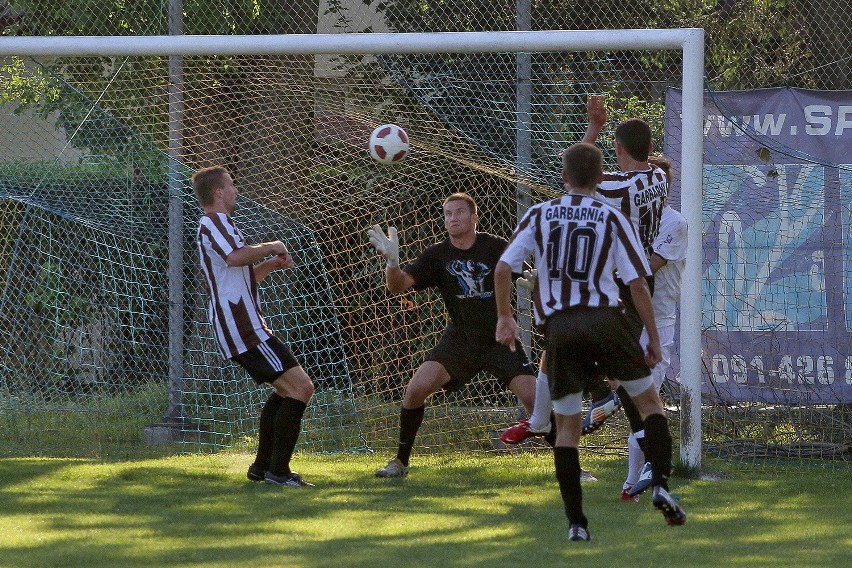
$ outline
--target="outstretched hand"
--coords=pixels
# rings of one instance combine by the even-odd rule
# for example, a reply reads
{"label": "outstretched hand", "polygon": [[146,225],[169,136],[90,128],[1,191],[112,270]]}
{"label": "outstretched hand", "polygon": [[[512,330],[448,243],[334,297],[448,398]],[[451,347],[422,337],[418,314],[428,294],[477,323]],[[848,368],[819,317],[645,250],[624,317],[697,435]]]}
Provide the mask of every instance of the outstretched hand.
{"label": "outstretched hand", "polygon": [[368,237],[370,242],[377,252],[383,256],[387,261],[388,266],[395,267],[399,267],[399,246],[397,229],[389,225],[388,232],[386,236],[380,225],[376,224],[367,231]]}
{"label": "outstretched hand", "polygon": [[587,103],[587,109],[589,124],[592,125],[603,126],[607,120],[607,116],[605,104],[605,100],[603,95],[589,95]]}

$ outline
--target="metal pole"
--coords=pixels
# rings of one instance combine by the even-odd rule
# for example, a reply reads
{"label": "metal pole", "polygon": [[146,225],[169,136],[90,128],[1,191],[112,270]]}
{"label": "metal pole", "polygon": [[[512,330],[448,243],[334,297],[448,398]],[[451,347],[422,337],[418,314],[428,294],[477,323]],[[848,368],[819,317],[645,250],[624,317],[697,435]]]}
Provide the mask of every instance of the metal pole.
{"label": "metal pole", "polygon": [[[528,52],[518,52],[516,56],[516,125],[515,129],[516,141],[516,154],[515,158],[517,171],[522,174],[529,171],[532,156],[531,141],[532,55]],[[532,344],[532,307],[531,292],[523,288],[517,288],[517,312],[522,344],[530,347],[530,357]],[[529,186],[518,180],[515,185],[516,197],[516,215],[518,223],[532,203]],[[531,28],[531,0],[516,0],[516,30],[528,32]],[[519,404],[519,414],[523,412],[523,407]]]}
{"label": "metal pole", "polygon": [[321,54],[471,53],[491,53],[516,51],[543,52],[611,50],[683,49],[685,42],[697,29],[632,29],[628,30],[607,30],[605,34],[594,30],[542,31],[403,33],[301,34],[247,36],[243,35],[219,36],[204,35],[170,36],[64,36],[42,37],[28,36],[0,37],[0,55],[41,56],[63,55],[68,56],[124,55],[128,56],[165,55],[210,55]]}
{"label": "metal pole", "polygon": [[[516,56],[517,73],[516,82],[516,167],[518,172],[522,174],[529,171],[532,153],[531,140],[532,56],[530,52],[518,52]],[[520,287],[517,291],[518,317],[521,333],[521,340],[524,345],[531,346],[532,340],[532,319],[530,311],[532,307],[531,292]],[[531,0],[516,0],[516,26],[518,31],[529,31],[531,27]],[[520,220],[532,203],[529,187],[520,181],[515,183],[517,204],[516,209],[517,220]]]}
{"label": "metal pole", "polygon": [[[169,115],[168,156],[168,191],[169,199],[168,222],[168,285],[169,307],[169,357],[168,361],[169,383],[168,407],[165,418],[168,423],[180,422],[183,417],[181,402],[182,396],[184,324],[183,235],[183,194],[182,163],[183,69],[183,57],[179,55],[170,55],[168,59],[168,111]],[[169,34],[173,36],[182,35],[183,26],[182,9],[182,0],[170,0],[168,13],[169,21]]]}
{"label": "metal pole", "polygon": [[703,30],[696,28],[684,42],[683,52],[682,105],[682,128],[681,153],[682,213],[688,222],[689,232],[686,264],[683,275],[680,316],[681,392],[681,460],[688,466],[697,470],[701,465],[702,441],[701,406],[702,366],[701,362],[702,296],[703,171],[703,122],[704,36]]}

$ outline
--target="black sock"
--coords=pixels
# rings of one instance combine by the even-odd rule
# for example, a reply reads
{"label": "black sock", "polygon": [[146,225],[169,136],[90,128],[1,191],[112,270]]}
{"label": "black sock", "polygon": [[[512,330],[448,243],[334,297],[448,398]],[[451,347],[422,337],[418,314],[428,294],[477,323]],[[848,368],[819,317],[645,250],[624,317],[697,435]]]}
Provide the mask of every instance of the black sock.
{"label": "black sock", "polygon": [[640,431],[644,428],[641,415],[627,392],[622,385],[616,391],[621,401],[625,414],[627,417],[630,425],[631,431],[635,433]]}
{"label": "black sock", "polygon": [[636,441],[641,451],[645,454],[647,453],[647,443],[645,437],[644,428],[637,432],[633,432]]}
{"label": "black sock", "polygon": [[404,465],[408,466],[415,438],[424,418],[425,408],[425,404],[417,408],[411,409],[402,408],[400,416],[400,425],[399,442],[397,456]]}
{"label": "black sock", "polygon": [[554,447],[554,460],[556,475],[569,524],[579,524],[586,529],[589,523],[582,510],[582,491],[580,481],[581,472],[577,447]]}
{"label": "black sock", "polygon": [[261,411],[259,421],[258,444],[254,465],[264,471],[268,470],[270,464],[274,439],[274,425],[275,417],[284,399],[273,391],[269,396]]}
{"label": "black sock", "polygon": [[304,402],[286,396],[276,415],[274,423],[274,439],[272,455],[269,471],[275,475],[287,475],[291,472],[289,465],[301,428],[301,422],[306,406]]}
{"label": "black sock", "polygon": [[548,433],[544,437],[545,442],[551,447],[555,447],[556,433],[556,421],[554,412],[550,412],[550,423],[551,427]]}
{"label": "black sock", "polygon": [[669,431],[667,418],[661,414],[652,414],[645,419],[645,450],[646,460],[651,463],[652,473],[652,486],[660,485],[668,491],[667,480],[671,472],[672,444],[672,439]]}

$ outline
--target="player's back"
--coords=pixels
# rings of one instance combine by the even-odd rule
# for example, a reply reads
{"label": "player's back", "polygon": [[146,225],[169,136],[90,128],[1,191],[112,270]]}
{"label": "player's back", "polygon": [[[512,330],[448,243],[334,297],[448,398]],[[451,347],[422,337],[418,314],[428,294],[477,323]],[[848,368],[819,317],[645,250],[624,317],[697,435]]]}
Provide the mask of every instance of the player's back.
{"label": "player's back", "polygon": [[635,229],[631,222],[617,210],[595,197],[574,193],[570,193],[557,199],[533,206],[522,220],[501,259],[516,269],[529,252],[533,254],[538,272],[538,285],[535,291],[536,315],[539,322],[554,312],[573,306],[614,307],[618,305],[619,290],[614,278],[615,269],[629,279],[650,274]]}
{"label": "player's back", "polygon": [[624,172],[605,172],[602,182],[598,186],[597,195],[606,203],[616,208],[631,220],[638,229],[641,242],[647,256],[650,256],[652,245],[659,232],[661,216],[667,200],[668,190],[668,180],[664,171],[652,165],[649,169]]}

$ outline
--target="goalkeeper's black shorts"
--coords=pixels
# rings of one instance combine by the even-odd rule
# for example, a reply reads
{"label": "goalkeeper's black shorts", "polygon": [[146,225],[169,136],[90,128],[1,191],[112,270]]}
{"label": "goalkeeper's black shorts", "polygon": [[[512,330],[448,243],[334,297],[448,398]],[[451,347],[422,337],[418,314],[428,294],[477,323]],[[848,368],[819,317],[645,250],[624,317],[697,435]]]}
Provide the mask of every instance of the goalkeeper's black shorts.
{"label": "goalkeeper's black shorts", "polygon": [[505,389],[514,377],[521,375],[536,375],[536,369],[530,362],[520,342],[516,342],[516,349],[513,353],[509,348],[495,341],[485,344],[471,344],[463,340],[459,333],[449,327],[442,335],[438,343],[425,360],[439,362],[449,373],[451,380],[443,388],[448,391],[459,390],[481,371],[490,372]]}

